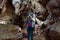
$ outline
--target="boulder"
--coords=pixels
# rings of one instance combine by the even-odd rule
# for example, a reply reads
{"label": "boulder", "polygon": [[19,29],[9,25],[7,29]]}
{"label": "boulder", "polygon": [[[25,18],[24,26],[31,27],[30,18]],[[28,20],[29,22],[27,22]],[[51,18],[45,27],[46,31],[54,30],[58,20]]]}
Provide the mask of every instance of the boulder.
{"label": "boulder", "polygon": [[12,18],[9,16],[6,15],[0,18],[0,24],[12,24]]}
{"label": "boulder", "polygon": [[18,39],[22,38],[22,32],[20,27],[15,25],[8,25],[0,24],[0,40],[3,39]]}
{"label": "boulder", "polygon": [[47,3],[46,7],[50,14],[51,12],[52,16],[56,17],[59,16],[60,16],[60,7],[58,6],[60,6],[57,0],[51,0]]}
{"label": "boulder", "polygon": [[45,7],[49,0],[39,0],[38,2],[40,3]]}
{"label": "boulder", "polygon": [[49,40],[60,40],[60,21],[57,22],[52,25],[48,25],[48,27],[51,27],[46,31],[44,32],[46,32],[45,36],[46,34],[46,39]]}

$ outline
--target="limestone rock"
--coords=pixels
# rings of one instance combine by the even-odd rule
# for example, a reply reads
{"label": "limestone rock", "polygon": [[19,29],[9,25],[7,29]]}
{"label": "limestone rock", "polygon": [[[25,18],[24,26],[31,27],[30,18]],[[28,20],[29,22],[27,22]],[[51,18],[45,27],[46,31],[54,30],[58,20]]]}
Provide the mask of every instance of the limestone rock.
{"label": "limestone rock", "polygon": [[60,16],[60,7],[58,6],[60,6],[57,0],[51,0],[47,3],[46,7],[49,12],[53,14],[51,15],[55,16],[53,17]]}
{"label": "limestone rock", "polygon": [[19,39],[17,38],[22,38],[22,32],[20,27],[15,25],[8,25],[0,24],[0,39],[8,39],[12,38],[11,39],[16,38]]}
{"label": "limestone rock", "polygon": [[45,33],[47,33],[46,36],[47,40],[60,40],[60,21],[57,22],[52,25],[47,25],[51,28]]}

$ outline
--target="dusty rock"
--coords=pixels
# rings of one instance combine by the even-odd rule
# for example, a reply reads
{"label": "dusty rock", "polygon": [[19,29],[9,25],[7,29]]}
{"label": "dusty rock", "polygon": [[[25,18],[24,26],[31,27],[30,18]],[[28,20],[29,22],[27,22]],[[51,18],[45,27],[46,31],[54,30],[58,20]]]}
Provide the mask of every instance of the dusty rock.
{"label": "dusty rock", "polygon": [[47,3],[46,7],[49,12],[53,14],[51,15],[55,17],[58,16],[60,16],[59,12],[60,14],[60,8],[59,7],[60,5],[59,5],[57,0],[51,0]]}
{"label": "dusty rock", "polygon": [[47,40],[60,40],[60,21],[55,22],[53,25],[47,25],[51,28],[49,29],[46,31],[45,30],[46,34],[45,33]]}
{"label": "dusty rock", "polygon": [[17,26],[13,25],[8,25],[0,24],[0,39],[9,39],[12,38],[10,39],[18,38],[16,39],[22,38],[22,35],[21,28]]}
{"label": "dusty rock", "polygon": [[38,2],[40,3],[45,7],[49,0],[39,0]]}
{"label": "dusty rock", "polygon": [[60,37],[59,32],[55,31],[53,31],[53,30],[49,32],[49,39],[52,40],[60,40]]}
{"label": "dusty rock", "polygon": [[38,12],[42,13],[46,11],[46,10],[41,4],[36,1],[32,1],[32,6],[34,7],[35,4],[35,12],[38,13]]}
{"label": "dusty rock", "polygon": [[12,18],[9,16],[6,15],[0,18],[0,24],[12,24]]}

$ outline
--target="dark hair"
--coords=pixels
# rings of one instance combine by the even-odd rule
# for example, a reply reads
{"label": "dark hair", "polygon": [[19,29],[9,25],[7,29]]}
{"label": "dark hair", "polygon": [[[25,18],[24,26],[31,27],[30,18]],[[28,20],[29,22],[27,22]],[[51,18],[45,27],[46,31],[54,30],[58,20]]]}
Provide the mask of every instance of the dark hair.
{"label": "dark hair", "polygon": [[33,12],[33,10],[31,8],[30,10]]}

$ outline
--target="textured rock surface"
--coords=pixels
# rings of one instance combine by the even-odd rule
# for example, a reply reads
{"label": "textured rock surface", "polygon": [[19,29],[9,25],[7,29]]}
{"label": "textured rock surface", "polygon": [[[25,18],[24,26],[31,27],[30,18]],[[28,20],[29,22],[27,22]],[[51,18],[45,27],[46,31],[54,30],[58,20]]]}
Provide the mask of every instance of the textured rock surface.
{"label": "textured rock surface", "polygon": [[15,38],[19,39],[17,38],[22,38],[22,35],[21,28],[17,26],[13,25],[8,25],[0,24],[0,39],[10,39],[11,37],[11,39]]}
{"label": "textured rock surface", "polygon": [[[33,0],[31,0],[32,1],[32,6],[35,7],[35,11],[38,14],[36,15],[39,20],[42,20],[45,21],[48,15],[48,13],[50,14],[51,13],[51,16],[52,17],[51,20],[49,20],[50,19],[50,17],[47,20],[49,20],[50,23],[47,24],[47,27],[49,27],[49,29],[46,30],[46,31],[40,34],[37,34],[40,33],[40,31],[41,29],[38,30],[38,27],[35,28],[36,35],[34,35],[34,40],[60,40],[60,19],[58,17],[60,16],[60,0],[51,0],[49,1],[49,0],[35,0],[33,1]],[[20,31],[18,31],[19,29],[18,29],[19,27],[18,26],[13,26],[13,25],[3,25],[3,24],[0,24],[0,39],[6,39],[6,38],[18,38],[19,37],[19,35],[18,35],[20,33]],[[13,19],[14,16],[14,7],[9,2],[7,2],[6,7],[8,8],[7,9],[4,13],[0,14],[0,20],[10,20],[11,18]],[[22,21],[24,21],[25,22],[26,21],[27,9],[29,9],[30,7],[27,7],[27,8],[26,7],[22,9],[24,10],[24,12],[22,12],[23,13],[23,18]],[[27,30],[24,29],[25,28],[25,24],[22,32],[24,33],[24,36],[26,36],[27,37]],[[27,38],[23,38],[23,40],[27,40]],[[22,17],[22,15],[18,17]],[[5,17],[5,16],[9,16],[9,17]],[[21,24],[24,24],[20,22]],[[25,3],[25,2],[22,2]],[[45,33],[45,36],[44,33]],[[46,8],[48,8],[46,9]],[[46,12],[46,11],[48,11]],[[1,19],[1,18],[3,18]],[[8,18],[6,19],[6,18]],[[20,35],[20,36],[22,36]],[[19,21],[19,20],[18,21]],[[51,20],[52,20],[52,21]],[[47,21],[48,22],[48,21]],[[51,21],[51,22],[50,21]],[[43,28],[43,27],[42,28]],[[45,29],[45,28],[44,28]],[[25,34],[26,33],[26,34]],[[13,39],[12,40],[13,40]]]}
{"label": "textured rock surface", "polygon": [[45,36],[46,34],[46,39],[49,40],[60,40],[60,21],[59,20],[52,25],[49,25],[47,26],[51,28],[45,31],[46,32]]}

